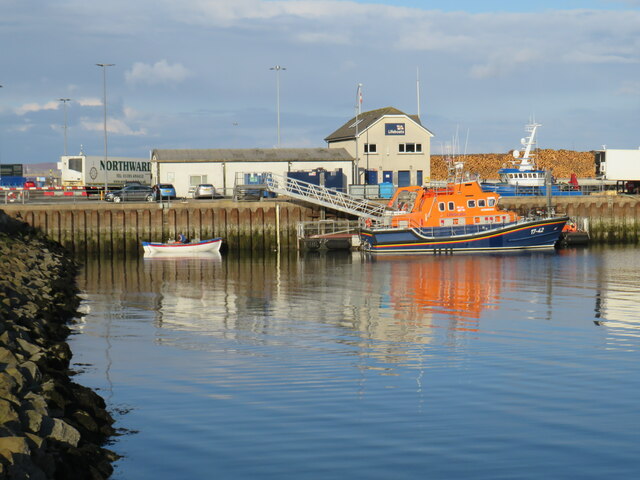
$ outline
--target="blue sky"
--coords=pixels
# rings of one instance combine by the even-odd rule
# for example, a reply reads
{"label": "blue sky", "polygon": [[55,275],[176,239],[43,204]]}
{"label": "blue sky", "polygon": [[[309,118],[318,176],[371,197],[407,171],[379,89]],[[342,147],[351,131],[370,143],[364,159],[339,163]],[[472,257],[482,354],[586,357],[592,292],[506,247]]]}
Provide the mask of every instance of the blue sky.
{"label": "blue sky", "polygon": [[269,68],[280,64],[280,100],[281,146],[286,147],[324,147],[324,138],[354,115],[357,84],[363,83],[363,110],[392,106],[411,114],[417,113],[417,75],[420,80],[420,111],[423,124],[435,134],[431,151],[441,153],[458,133],[468,153],[505,152],[518,146],[525,125],[533,116],[540,124],[539,147],[590,150],[606,145],[610,148],[639,148],[640,137],[640,0],[610,0],[514,2],[502,1],[373,1],[153,0],[90,2],[83,0],[0,0],[0,163],[35,163],[57,161],[64,149],[64,111],[59,98],[72,98],[67,104],[68,152],[101,155],[104,151],[103,122],[103,71],[95,63],[115,63],[107,69],[108,155],[146,157],[153,148],[271,148],[277,144],[276,73]]}

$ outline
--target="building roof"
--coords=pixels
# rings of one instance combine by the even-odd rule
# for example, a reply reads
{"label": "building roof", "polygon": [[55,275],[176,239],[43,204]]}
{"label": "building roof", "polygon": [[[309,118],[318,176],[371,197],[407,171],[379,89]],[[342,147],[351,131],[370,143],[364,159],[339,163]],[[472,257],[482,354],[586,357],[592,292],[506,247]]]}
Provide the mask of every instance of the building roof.
{"label": "building roof", "polygon": [[[386,107],[380,109],[363,112],[358,115],[358,135],[360,135],[379,120],[385,116],[394,115],[398,115],[405,116],[410,119],[423,128],[431,135],[434,135],[421,124],[420,118],[416,115],[409,115],[393,107]],[[354,139],[356,134],[356,118],[352,117],[349,121],[325,138],[325,142],[333,142],[343,140]]]}
{"label": "building roof", "polygon": [[152,161],[160,163],[187,163],[210,162],[267,162],[300,161],[322,162],[327,161],[353,161],[353,157],[343,148],[330,149],[326,148],[277,148],[261,149],[153,149],[152,154]]}

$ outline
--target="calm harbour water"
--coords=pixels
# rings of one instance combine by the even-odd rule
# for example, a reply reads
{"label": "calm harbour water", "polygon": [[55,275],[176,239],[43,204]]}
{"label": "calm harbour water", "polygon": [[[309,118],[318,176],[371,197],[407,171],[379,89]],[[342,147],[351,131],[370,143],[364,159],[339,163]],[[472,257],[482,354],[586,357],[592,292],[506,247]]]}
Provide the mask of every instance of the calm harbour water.
{"label": "calm harbour water", "polygon": [[109,447],[124,457],[116,463],[115,479],[215,478],[220,479],[384,479],[445,478],[449,479],[630,478],[640,470],[640,370],[640,248],[589,248],[548,253],[375,258],[352,254],[256,258],[219,257],[177,259],[89,260],[79,280],[85,313],[70,340],[79,383],[98,389],[125,433]]}

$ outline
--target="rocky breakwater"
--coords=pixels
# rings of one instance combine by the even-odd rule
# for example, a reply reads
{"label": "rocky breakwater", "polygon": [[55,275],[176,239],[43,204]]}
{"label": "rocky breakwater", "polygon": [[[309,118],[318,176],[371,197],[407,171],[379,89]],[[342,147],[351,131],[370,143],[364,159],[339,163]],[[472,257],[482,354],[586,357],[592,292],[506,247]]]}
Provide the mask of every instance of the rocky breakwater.
{"label": "rocky breakwater", "polygon": [[114,432],[112,418],[106,410],[104,400],[91,390],[71,381],[70,360],[72,355],[66,339],[70,332],[67,325],[75,316],[79,302],[75,280],[77,265],[58,244],[48,240],[24,223],[11,219],[0,210],[0,478],[19,479],[107,479],[113,471],[112,463],[118,456],[102,446]]}

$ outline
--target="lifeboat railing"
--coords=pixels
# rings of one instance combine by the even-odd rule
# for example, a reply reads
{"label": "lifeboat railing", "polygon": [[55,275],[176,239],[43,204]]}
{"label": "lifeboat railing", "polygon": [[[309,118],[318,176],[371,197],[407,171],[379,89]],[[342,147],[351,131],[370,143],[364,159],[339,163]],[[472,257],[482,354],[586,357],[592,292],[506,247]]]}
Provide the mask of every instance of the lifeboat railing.
{"label": "lifeboat railing", "polygon": [[372,221],[379,221],[383,216],[386,209],[385,205],[357,197],[332,189],[291,178],[282,176],[272,173],[265,173],[263,181],[269,191],[314,204],[326,207]]}

